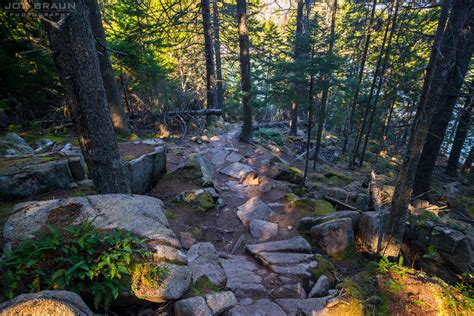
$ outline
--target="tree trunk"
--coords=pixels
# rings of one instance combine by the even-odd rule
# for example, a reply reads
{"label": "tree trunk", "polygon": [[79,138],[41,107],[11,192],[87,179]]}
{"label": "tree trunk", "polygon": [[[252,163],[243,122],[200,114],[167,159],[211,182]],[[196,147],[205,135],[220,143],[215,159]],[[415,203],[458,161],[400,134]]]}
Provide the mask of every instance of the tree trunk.
{"label": "tree trunk", "polygon": [[217,102],[216,107],[219,109],[223,109],[224,101],[223,79],[222,75],[221,54],[220,29],[219,17],[218,2],[220,0],[213,0],[213,14],[214,36],[215,59],[216,69],[216,73],[217,85],[216,83],[217,91]]}
{"label": "tree trunk", "polygon": [[[303,53],[302,49],[303,33],[304,3],[304,0],[298,0],[297,9],[296,25],[294,54],[295,62],[298,66],[301,62]],[[291,110],[290,117],[291,115],[290,128],[289,135],[293,136],[297,136],[298,114],[298,93],[301,88],[300,78],[297,78],[295,84],[296,95],[292,101],[291,106]]]}
{"label": "tree trunk", "polygon": [[[374,0],[372,6],[371,14],[365,40],[364,49],[361,59],[361,62],[359,70],[358,79],[354,92],[354,95],[352,100],[347,124],[344,130],[344,139],[343,143],[342,154],[346,153],[348,143],[350,135],[352,131],[352,125],[356,108],[356,106],[361,87],[362,80],[363,78],[368,51],[369,46],[372,32],[372,28],[376,9],[377,0]],[[349,164],[352,168],[352,159],[349,158]]]}
{"label": "tree trunk", "polygon": [[97,0],[85,0],[89,11],[89,19],[95,42],[102,77],[113,124],[116,129],[121,130],[129,131],[130,127],[126,116],[123,104],[121,102],[119,90],[116,83],[114,73],[110,59],[109,52],[107,48],[105,32],[103,26]]}
{"label": "tree trunk", "polygon": [[473,52],[474,48],[474,6],[474,1],[470,1],[456,0],[453,6],[450,22],[450,32],[443,42],[441,50],[446,50],[446,63],[443,65],[446,69],[447,75],[446,80],[439,81],[439,93],[432,99],[432,103],[436,106],[436,112],[430,126],[424,145],[421,157],[416,172],[415,180],[413,191],[415,196],[425,195],[429,194],[432,175],[435,167],[436,162],[452,113],[455,104],[466,75]]}
{"label": "tree trunk", "polygon": [[65,7],[71,5],[76,7],[67,15],[61,15],[51,22],[45,22],[54,59],[65,94],[67,102],[70,107],[73,121],[82,151],[92,179],[99,193],[129,193],[130,189],[123,173],[113,126],[111,120],[105,91],[101,75],[99,62],[89,19],[89,14],[84,0],[59,0],[57,1],[48,1],[50,6]]}
{"label": "tree trunk", "polygon": [[249,49],[250,45],[247,24],[247,5],[246,0],[237,0],[237,12],[239,36],[240,58],[241,80],[242,101],[243,113],[243,124],[239,139],[240,141],[249,143],[252,142],[252,111],[250,102],[251,100],[251,88],[250,65],[250,54]]}
{"label": "tree trunk", "polygon": [[415,173],[421,153],[423,145],[430,122],[436,109],[427,101],[434,92],[437,87],[432,87],[434,77],[439,75],[440,79],[447,78],[442,69],[438,69],[439,59],[444,60],[440,53],[441,41],[445,27],[451,3],[451,0],[444,0],[442,7],[427,69],[421,96],[413,125],[410,139],[399,173],[389,216],[385,224],[382,244],[384,249],[382,255],[398,256],[400,249],[403,237],[408,214],[408,206],[415,177]]}
{"label": "tree trunk", "polygon": [[359,162],[359,167],[361,167],[363,163],[369,139],[371,132],[374,119],[382,86],[384,82],[384,77],[386,69],[389,63],[391,48],[392,39],[395,32],[398,15],[399,6],[400,4],[400,0],[397,0],[395,4],[395,12],[394,12],[392,24],[386,50],[385,57],[382,68],[379,75],[379,80],[376,93],[374,102],[371,110],[371,114],[365,137],[362,151]]}
{"label": "tree trunk", "polygon": [[368,100],[365,109],[361,125],[353,148],[352,155],[352,162],[349,164],[353,167],[359,154],[359,150],[362,139],[366,128],[368,116],[371,108],[372,100],[379,75],[380,69],[382,62],[382,58],[385,51],[385,47],[390,26],[390,18],[386,26],[382,42],[378,56],[376,65],[372,81]]}
{"label": "tree trunk", "polygon": [[474,161],[474,146],[472,146],[468,155],[463,165],[462,172],[464,175],[468,175],[471,170],[472,165]]}
{"label": "tree trunk", "polygon": [[[324,84],[321,101],[320,108],[320,115],[318,123],[318,128],[315,149],[314,158],[313,156],[314,162],[313,167],[316,168],[316,162],[318,158],[321,145],[322,138],[322,134],[326,113],[327,102],[329,93],[329,88],[331,76],[331,71],[327,72],[329,73],[324,74]],[[329,63],[332,63],[333,56],[333,50],[335,38],[334,39],[335,32],[335,28],[337,12],[337,8],[338,4],[337,0],[334,0],[332,10],[331,20],[329,45],[327,53],[327,59],[329,59]]]}
{"label": "tree trunk", "polygon": [[[207,105],[207,109],[212,109],[216,107],[218,103],[217,99],[216,88],[216,78],[214,60],[213,33],[211,21],[210,6],[210,0],[201,0],[202,21],[204,34],[204,48],[205,52],[206,72],[206,87]],[[214,118],[211,116],[207,116],[207,124],[211,124]]]}
{"label": "tree trunk", "polygon": [[453,177],[457,176],[457,172],[458,164],[462,149],[469,130],[472,115],[474,107],[474,97],[472,96],[474,93],[474,80],[472,80],[469,90],[469,94],[470,96],[466,98],[464,107],[463,108],[459,120],[451,150],[445,172],[448,175]]}

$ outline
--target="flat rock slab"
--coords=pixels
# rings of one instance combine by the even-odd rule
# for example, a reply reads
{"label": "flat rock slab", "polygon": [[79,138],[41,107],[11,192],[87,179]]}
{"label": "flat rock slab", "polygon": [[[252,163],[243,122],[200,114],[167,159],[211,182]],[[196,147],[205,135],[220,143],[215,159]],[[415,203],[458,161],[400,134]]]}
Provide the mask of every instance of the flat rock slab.
{"label": "flat rock slab", "polygon": [[277,241],[263,243],[251,245],[247,245],[247,249],[250,253],[255,254],[262,252],[294,252],[311,253],[311,247],[309,243],[302,237],[298,236],[289,239]]}
{"label": "flat rock slab", "polygon": [[226,287],[232,290],[237,297],[245,297],[251,295],[267,294],[267,291],[262,283],[262,278],[257,273],[258,267],[244,256],[228,256],[228,258],[221,258],[220,261],[227,275],[227,282]]}
{"label": "flat rock slab", "polygon": [[226,284],[227,278],[226,274],[220,263],[215,247],[211,243],[207,242],[203,242],[192,245],[187,254],[188,258],[189,265],[193,273],[193,283],[197,282],[201,277],[207,277],[210,282],[218,286],[222,286]]}
{"label": "flat rock slab", "polygon": [[249,226],[250,232],[252,236],[261,240],[266,240],[275,237],[278,233],[278,224],[258,219],[254,219],[249,222]]}
{"label": "flat rock slab", "polygon": [[222,165],[225,163],[228,152],[223,150],[220,150],[215,153],[211,161],[213,165]]}
{"label": "flat rock slab", "polygon": [[230,291],[221,292],[210,294],[205,295],[205,299],[209,307],[214,314],[219,314],[237,305],[238,303],[237,299],[234,293]]}
{"label": "flat rock slab", "polygon": [[311,269],[315,269],[318,265],[317,261],[313,260],[308,263],[300,263],[292,265],[269,265],[269,268],[274,272],[281,275],[298,277],[301,278],[306,279],[311,277]]}
{"label": "flat rock slab", "polygon": [[285,316],[286,314],[281,307],[276,304],[268,299],[262,299],[246,305],[241,304],[233,308],[229,313],[233,316],[247,316],[251,315],[266,316]]}
{"label": "flat rock slab", "polygon": [[254,171],[254,169],[247,165],[239,162],[235,162],[220,171],[221,173],[225,174],[234,178],[240,179],[244,177],[249,173],[253,171]]}
{"label": "flat rock slab", "polygon": [[314,260],[315,256],[311,254],[299,253],[295,253],[273,252],[261,252],[256,255],[261,261],[268,265],[272,264],[281,265],[293,264],[306,263]]}
{"label": "flat rock slab", "polygon": [[243,156],[235,152],[231,152],[226,158],[225,160],[232,163],[239,162],[244,158]]}
{"label": "flat rock slab", "polygon": [[13,299],[0,304],[0,309],[1,315],[53,315],[76,316],[90,316],[94,315],[93,313],[84,302],[78,294],[67,291],[49,291],[49,290],[31,294],[23,294]]}
{"label": "flat rock slab", "polygon": [[174,304],[174,311],[176,316],[189,316],[193,315],[206,316],[210,316],[214,315],[206,303],[204,298],[200,296],[196,296],[179,301]]}
{"label": "flat rock slab", "polygon": [[246,203],[238,207],[237,215],[244,225],[248,225],[250,221],[255,219],[264,220],[271,216],[273,213],[272,209],[258,197],[254,197],[249,199]]}
{"label": "flat rock slab", "polygon": [[292,316],[301,315],[309,316],[328,315],[328,310],[326,309],[326,305],[327,297],[323,298],[319,298],[299,299],[277,299],[276,302],[286,313],[286,315]]}

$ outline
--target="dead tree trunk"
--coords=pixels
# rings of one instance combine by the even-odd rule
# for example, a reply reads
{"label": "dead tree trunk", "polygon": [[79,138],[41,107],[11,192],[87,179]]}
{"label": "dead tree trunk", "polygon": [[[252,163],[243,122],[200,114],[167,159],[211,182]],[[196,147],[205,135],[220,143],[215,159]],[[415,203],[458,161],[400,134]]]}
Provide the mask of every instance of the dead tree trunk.
{"label": "dead tree trunk", "polygon": [[216,85],[217,89],[217,102],[216,107],[219,109],[223,109],[224,101],[223,79],[222,74],[221,52],[220,31],[219,13],[218,4],[218,0],[213,0],[213,15],[214,37],[215,58],[216,70],[216,77],[217,81]]}
{"label": "dead tree trunk", "polygon": [[474,93],[474,80],[472,80],[469,90],[469,94],[470,96],[466,98],[464,106],[462,110],[454,139],[448,161],[445,171],[446,174],[454,177],[457,176],[457,171],[460,155],[469,130],[472,115],[474,108],[474,97],[472,96]]}
{"label": "dead tree trunk", "polygon": [[381,254],[385,255],[398,256],[403,238],[406,222],[408,215],[408,206],[415,177],[415,173],[429,126],[432,117],[435,111],[434,107],[426,101],[435,93],[436,87],[432,87],[434,77],[446,78],[446,75],[440,66],[438,60],[443,61],[443,55],[440,54],[441,42],[451,4],[451,0],[444,0],[440,15],[428,66],[426,73],[423,87],[410,139],[398,177],[392,204],[388,218],[384,228],[383,242],[382,244],[384,249]]}
{"label": "dead tree trunk", "polygon": [[116,83],[114,73],[110,59],[109,52],[107,48],[105,32],[102,23],[101,16],[98,5],[97,0],[87,0],[86,2],[89,12],[89,19],[95,41],[96,50],[97,50],[101,73],[107,97],[107,99],[111,114],[112,122],[116,129],[121,130],[129,131],[130,129],[123,105],[121,102],[119,90]]}
{"label": "dead tree trunk", "polygon": [[[304,4],[304,0],[298,0],[297,9],[296,26],[295,39],[294,58],[297,65],[301,65],[303,52],[302,50],[303,32]],[[296,95],[292,101],[291,105],[291,109],[290,118],[291,118],[289,135],[295,136],[297,135],[298,117],[298,108],[299,106],[298,93],[301,88],[302,84],[300,78],[296,78],[296,82],[294,83],[296,92]]]}
{"label": "dead tree trunk", "polygon": [[74,124],[81,148],[92,179],[99,193],[129,193],[130,189],[123,173],[113,126],[111,120],[105,91],[102,79],[93,35],[89,21],[89,14],[84,0],[54,0],[48,2],[52,8],[53,4],[61,8],[72,5],[76,8],[67,15],[60,14],[54,21],[45,22],[54,59],[65,94],[66,100],[70,107]]}
{"label": "dead tree trunk", "polygon": [[[343,143],[342,154],[346,153],[348,143],[350,135],[352,131],[352,125],[356,108],[356,106],[361,87],[362,80],[363,78],[368,51],[369,46],[371,37],[375,14],[377,0],[374,0],[372,6],[371,14],[367,30],[364,47],[364,50],[362,55],[359,69],[358,80],[354,91],[354,95],[352,100],[347,124],[344,130],[344,139]],[[352,159],[349,158],[349,165],[352,166]]]}
{"label": "dead tree trunk", "polygon": [[246,0],[237,0],[237,14],[239,38],[240,56],[241,84],[243,115],[243,124],[239,139],[240,141],[249,143],[252,142],[252,110],[250,102],[251,100],[251,88],[250,65],[250,53],[249,49],[250,45],[247,24],[247,5]]}
{"label": "dead tree trunk", "polygon": [[449,36],[446,36],[441,49],[446,51],[446,61],[447,65],[443,65],[446,69],[447,75],[446,80],[438,82],[440,93],[432,100],[436,107],[436,112],[430,126],[424,145],[421,157],[416,172],[415,180],[413,191],[415,196],[425,195],[429,194],[432,175],[435,167],[436,162],[452,113],[455,104],[461,88],[470,63],[474,48],[474,1],[455,0],[454,2],[449,26],[450,28]]}
{"label": "dead tree trunk", "polygon": [[[214,60],[213,33],[211,21],[210,6],[210,0],[201,0],[201,6],[202,20],[204,35],[205,63],[206,61],[206,87],[207,105],[207,109],[211,109],[215,108],[218,102],[217,100],[216,87],[216,78]],[[208,124],[211,124],[213,120],[213,116],[207,116],[206,119]]]}
{"label": "dead tree trunk", "polygon": [[[321,99],[318,126],[314,157],[314,163],[313,167],[315,168],[316,162],[318,158],[321,145],[322,135],[326,113],[327,102],[329,93],[329,88],[331,76],[331,71],[327,72],[329,73],[324,74],[324,85]],[[330,64],[332,63],[333,55],[333,51],[335,39],[335,29],[338,3],[337,0],[334,0],[332,10],[330,32],[329,45],[327,53],[327,58]]]}

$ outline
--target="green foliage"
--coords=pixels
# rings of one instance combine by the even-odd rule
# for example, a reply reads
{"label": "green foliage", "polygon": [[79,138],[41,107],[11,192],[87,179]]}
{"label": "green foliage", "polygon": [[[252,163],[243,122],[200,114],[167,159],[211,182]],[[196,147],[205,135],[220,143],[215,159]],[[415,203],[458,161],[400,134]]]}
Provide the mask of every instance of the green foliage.
{"label": "green foliage", "polygon": [[221,288],[211,282],[206,276],[202,276],[195,282],[191,290],[192,295],[195,296],[202,296],[208,294],[216,293],[220,291],[222,289]]}
{"label": "green foliage", "polygon": [[379,272],[384,274],[387,273],[395,273],[402,277],[408,273],[410,269],[404,266],[403,265],[404,260],[402,256],[400,256],[397,263],[392,262],[387,258],[389,257],[382,257],[379,261],[377,265],[377,268]]}
{"label": "green foliage", "polygon": [[172,220],[173,220],[177,217],[175,212],[167,210],[167,211],[164,212],[165,215],[167,219]]}
{"label": "green foliage", "polygon": [[149,253],[142,248],[142,241],[128,233],[116,230],[108,231],[99,231],[89,221],[80,225],[61,228],[50,226],[45,230],[35,235],[33,239],[24,240],[12,250],[4,249],[4,259],[0,263],[1,270],[4,274],[3,282],[5,297],[9,299],[20,293],[33,292],[48,289],[62,289],[80,293],[91,291],[96,308],[103,307],[106,311],[113,300],[117,298],[122,289],[126,288],[129,278],[132,264],[135,259],[147,257]]}
{"label": "green foliage", "polygon": [[261,138],[267,140],[268,140],[280,146],[284,144],[283,136],[280,130],[275,128],[260,128],[254,133],[255,137]]}
{"label": "green foliage", "polygon": [[427,251],[428,252],[423,255],[424,260],[425,259],[433,259],[439,256],[439,254],[437,250],[433,245],[429,245]]}

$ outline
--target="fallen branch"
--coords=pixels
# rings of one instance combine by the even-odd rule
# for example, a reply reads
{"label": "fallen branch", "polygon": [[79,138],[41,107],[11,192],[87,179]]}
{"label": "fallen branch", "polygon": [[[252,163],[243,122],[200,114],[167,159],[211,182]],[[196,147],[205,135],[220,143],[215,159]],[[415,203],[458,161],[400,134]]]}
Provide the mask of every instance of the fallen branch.
{"label": "fallen branch", "polygon": [[200,110],[196,110],[176,111],[167,113],[168,116],[176,116],[185,115],[198,116],[202,116],[215,115],[220,116],[224,113],[222,109],[202,109]]}
{"label": "fallen branch", "polygon": [[329,201],[329,202],[337,204],[346,208],[350,210],[355,211],[362,212],[358,208],[341,201],[336,199],[329,196],[324,196],[325,200]]}

